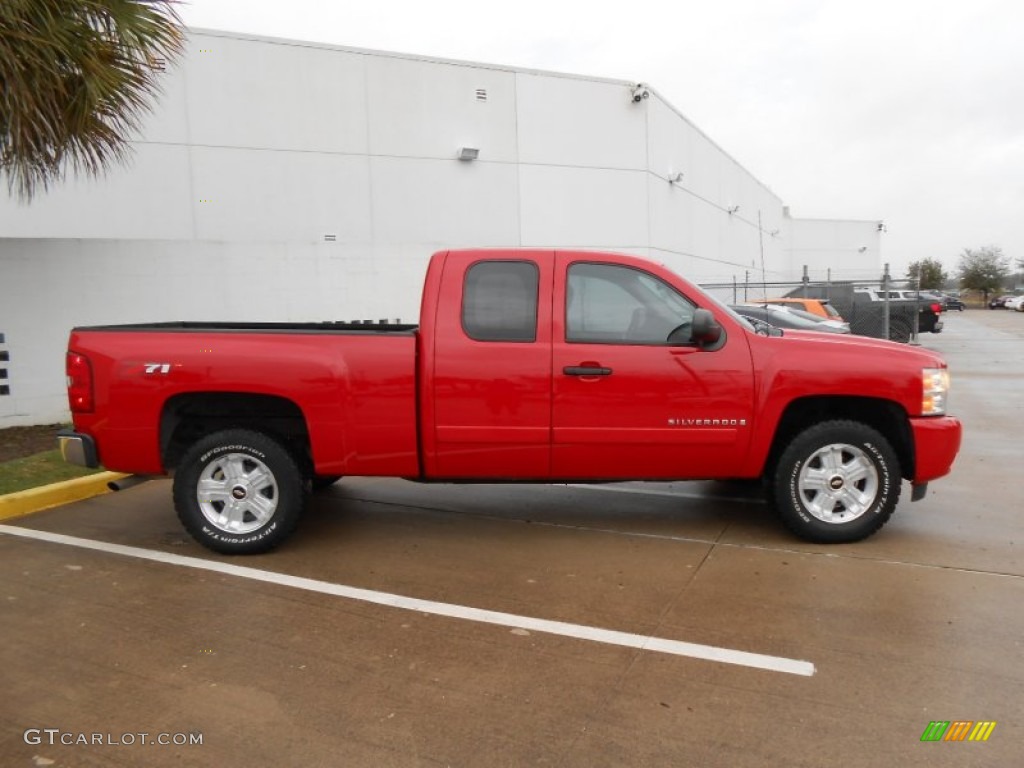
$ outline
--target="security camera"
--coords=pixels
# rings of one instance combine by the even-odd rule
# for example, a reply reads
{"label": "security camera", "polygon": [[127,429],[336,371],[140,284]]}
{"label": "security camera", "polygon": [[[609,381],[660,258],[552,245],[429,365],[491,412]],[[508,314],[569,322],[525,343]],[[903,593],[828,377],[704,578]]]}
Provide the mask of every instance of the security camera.
{"label": "security camera", "polygon": [[641,83],[639,83],[632,87],[632,100],[634,103],[638,103],[645,99],[649,99],[650,93],[648,87]]}

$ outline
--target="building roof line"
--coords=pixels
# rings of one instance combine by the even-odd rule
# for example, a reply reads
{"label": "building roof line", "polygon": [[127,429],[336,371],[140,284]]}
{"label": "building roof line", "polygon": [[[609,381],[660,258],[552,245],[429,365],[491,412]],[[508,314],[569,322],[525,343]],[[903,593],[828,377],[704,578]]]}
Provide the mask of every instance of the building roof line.
{"label": "building roof line", "polygon": [[649,93],[719,151],[771,195],[781,201],[780,196],[741,163],[654,88],[644,81],[602,77],[563,72],[465,60],[452,59],[422,54],[406,53],[348,46],[324,42],[299,40],[248,33],[204,28],[189,27],[188,32],[208,36],[267,43],[288,46],[334,51],[366,56],[379,56],[397,59],[471,68],[483,69],[517,75],[545,76],[631,88],[642,83]]}

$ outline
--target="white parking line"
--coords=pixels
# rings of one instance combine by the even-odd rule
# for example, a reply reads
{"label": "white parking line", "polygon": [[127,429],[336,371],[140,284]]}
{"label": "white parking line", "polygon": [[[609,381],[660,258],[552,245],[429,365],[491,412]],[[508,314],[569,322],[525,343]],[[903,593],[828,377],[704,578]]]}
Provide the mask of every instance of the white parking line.
{"label": "white parking line", "polygon": [[0,533],[8,535],[218,573],[390,607],[452,618],[533,631],[590,641],[803,676],[812,676],[815,672],[815,666],[809,662],[693,643],[505,613],[408,597],[214,561],[6,525],[0,525]]}

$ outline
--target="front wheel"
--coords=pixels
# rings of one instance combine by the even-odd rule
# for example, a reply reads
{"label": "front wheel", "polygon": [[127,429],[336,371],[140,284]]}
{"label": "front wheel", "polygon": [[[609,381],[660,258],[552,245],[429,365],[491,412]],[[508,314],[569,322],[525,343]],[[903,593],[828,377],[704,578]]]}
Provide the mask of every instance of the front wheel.
{"label": "front wheel", "polygon": [[283,541],[293,532],[305,503],[307,483],[291,453],[279,442],[263,433],[242,429],[231,429],[211,434],[197,441],[183,457],[174,478],[173,493],[176,510],[183,525],[197,541],[212,550],[232,554],[249,554],[267,551]]}
{"label": "front wheel", "polygon": [[775,506],[784,524],[799,537],[812,542],[837,543],[858,541],[872,535],[889,520],[897,504],[901,488],[901,473],[898,457],[886,439],[876,430],[864,424],[850,421],[828,421],[811,427],[796,436],[781,455],[773,476]]}

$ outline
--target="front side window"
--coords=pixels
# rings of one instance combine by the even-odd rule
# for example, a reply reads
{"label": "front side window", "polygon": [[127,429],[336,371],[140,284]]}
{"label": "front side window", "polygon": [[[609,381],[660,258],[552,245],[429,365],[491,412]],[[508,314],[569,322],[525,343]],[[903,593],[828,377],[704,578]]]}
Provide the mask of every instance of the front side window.
{"label": "front side window", "polygon": [[[569,268],[566,301],[566,339],[571,342],[645,344],[667,344],[673,331],[692,322],[695,306],[662,280],[638,269],[606,264],[576,263]],[[685,343],[689,336],[677,332],[670,343]]]}
{"label": "front side window", "polygon": [[465,277],[461,324],[468,337],[479,341],[499,341],[532,342],[536,341],[539,274],[537,266],[533,262],[519,261],[490,261],[477,263],[468,269]]}

